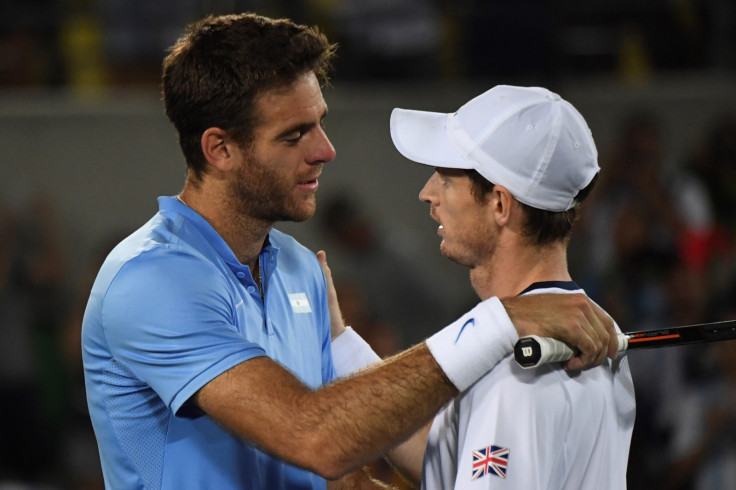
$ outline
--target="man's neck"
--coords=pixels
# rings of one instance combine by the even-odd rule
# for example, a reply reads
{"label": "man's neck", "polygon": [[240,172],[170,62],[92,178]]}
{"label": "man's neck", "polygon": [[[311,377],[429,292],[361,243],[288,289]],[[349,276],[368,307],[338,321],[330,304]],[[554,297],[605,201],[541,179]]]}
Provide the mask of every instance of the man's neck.
{"label": "man's neck", "polygon": [[187,185],[179,197],[181,201],[201,215],[217,232],[229,246],[240,263],[254,268],[269,231],[273,228],[275,223],[256,219],[241,213],[234,203],[223,197],[226,193],[220,192],[207,192],[201,189],[194,189]]}
{"label": "man's neck", "polygon": [[566,243],[559,242],[541,247],[527,245],[511,244],[507,246],[499,245],[488,262],[471,269],[470,278],[472,286],[481,299],[485,300],[493,296],[502,297],[516,296],[533,283],[544,281],[571,281],[567,266]]}

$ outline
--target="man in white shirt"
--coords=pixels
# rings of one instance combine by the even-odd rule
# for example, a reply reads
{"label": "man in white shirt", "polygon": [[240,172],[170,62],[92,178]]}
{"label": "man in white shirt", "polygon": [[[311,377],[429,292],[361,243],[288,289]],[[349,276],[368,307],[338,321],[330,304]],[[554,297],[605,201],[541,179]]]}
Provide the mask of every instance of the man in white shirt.
{"label": "man in white shirt", "polygon": [[[582,292],[569,276],[566,254],[577,206],[588,195],[598,174],[597,151],[586,121],[572,105],[544,88],[497,86],[466,103],[453,115],[396,109],[391,116],[391,136],[396,147],[407,159],[436,168],[419,195],[420,199],[430,204],[430,216],[439,223],[440,251],[445,257],[469,268],[471,284],[481,299],[543,293],[569,294]],[[567,370],[558,364],[523,370],[509,354],[495,368],[445,406],[432,422],[421,471],[422,489],[519,489],[625,489],[629,446],[635,417],[634,391],[626,355],[586,371]],[[474,324],[469,319],[455,336],[434,340],[429,349],[440,351],[473,336]],[[407,455],[407,474],[417,477],[423,460],[418,453]],[[342,348],[335,348],[337,358]]]}

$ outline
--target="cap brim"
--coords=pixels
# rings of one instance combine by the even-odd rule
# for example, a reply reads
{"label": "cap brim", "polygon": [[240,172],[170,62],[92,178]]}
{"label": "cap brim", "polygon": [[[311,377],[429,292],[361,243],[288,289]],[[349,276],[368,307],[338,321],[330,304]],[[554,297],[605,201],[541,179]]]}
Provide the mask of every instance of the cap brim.
{"label": "cap brim", "polygon": [[415,162],[435,167],[468,169],[472,167],[456,149],[446,130],[446,125],[448,114],[422,111],[410,110],[396,108],[392,112],[390,120],[390,131],[393,143],[399,152],[408,159]]}

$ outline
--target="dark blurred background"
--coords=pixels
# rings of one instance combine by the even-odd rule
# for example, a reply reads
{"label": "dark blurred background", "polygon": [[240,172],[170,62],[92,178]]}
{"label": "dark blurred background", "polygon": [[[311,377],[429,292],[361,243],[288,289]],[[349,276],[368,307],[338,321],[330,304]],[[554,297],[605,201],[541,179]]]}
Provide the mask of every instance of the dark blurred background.
{"label": "dark blurred background", "polygon": [[[96,445],[87,416],[79,346],[81,316],[96,269],[115,242],[139,226],[157,210],[156,196],[177,194],[184,183],[184,166],[173,129],[164,118],[158,86],[160,62],[186,24],[207,14],[251,11],[316,25],[340,46],[335,74],[324,94],[331,109],[326,128],[339,154],[322,176],[317,215],[308,223],[279,225],[314,250],[327,250],[347,320],[384,356],[422,340],[476,302],[465,270],[440,258],[434,223],[417,195],[431,170],[405,161],[393,148],[387,129],[392,107],[452,112],[468,99],[497,84],[542,85],[560,94],[584,114],[598,143],[602,177],[577,226],[569,256],[573,277],[615,317],[624,331],[736,318],[736,271],[734,260],[736,185],[736,3],[732,0],[504,0],[322,0],[282,1],[190,0],[145,2],[128,0],[3,0],[0,9],[0,281],[0,489],[102,489]],[[629,353],[637,390],[638,411],[629,467],[629,489],[733,489],[736,483],[736,341],[719,344]]]}

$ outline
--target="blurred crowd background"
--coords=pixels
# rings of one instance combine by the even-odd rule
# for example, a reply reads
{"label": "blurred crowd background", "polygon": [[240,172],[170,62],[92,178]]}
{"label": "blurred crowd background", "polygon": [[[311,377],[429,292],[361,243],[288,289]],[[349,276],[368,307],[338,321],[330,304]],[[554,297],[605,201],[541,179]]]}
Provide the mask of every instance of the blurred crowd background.
{"label": "blurred crowd background", "polygon": [[193,0],[142,2],[127,0],[6,0],[0,7],[0,84],[7,86],[43,85],[51,86],[155,83],[163,51],[174,41],[185,24],[207,14],[249,11],[291,18],[306,24],[315,24],[342,46],[338,71],[340,79],[366,80],[419,78],[510,77],[543,80],[569,75],[608,74],[619,70],[625,77],[645,77],[652,71],[691,70],[733,70],[736,24],[732,0],[600,0],[592,3],[579,0],[398,0]]}
{"label": "blurred crowd background", "polygon": [[[160,104],[157,85],[161,60],[186,24],[206,14],[251,11],[317,25],[341,47],[332,85],[325,94],[332,111],[326,127],[338,150],[338,159],[324,169],[317,215],[307,224],[282,226],[311,248],[327,250],[346,319],[384,356],[417,342],[476,303],[465,272],[440,258],[434,224],[416,196],[428,175],[425,169],[400,161],[387,136],[391,106],[448,111],[495,84],[543,85],[575,103],[589,122],[598,143],[603,172],[598,187],[584,208],[569,250],[572,276],[629,331],[736,318],[736,3],[731,0],[279,0],[191,0],[142,2],[129,0],[4,0],[0,5],[0,329],[0,489],[103,489],[94,439],[87,416],[79,344],[81,318],[95,271],[111,247],[156,211],[155,196],[176,194],[183,184],[184,166]],[[637,391],[638,411],[629,467],[629,489],[736,489],[736,341],[629,353]],[[396,479],[387,467],[376,462],[375,470]]]}

